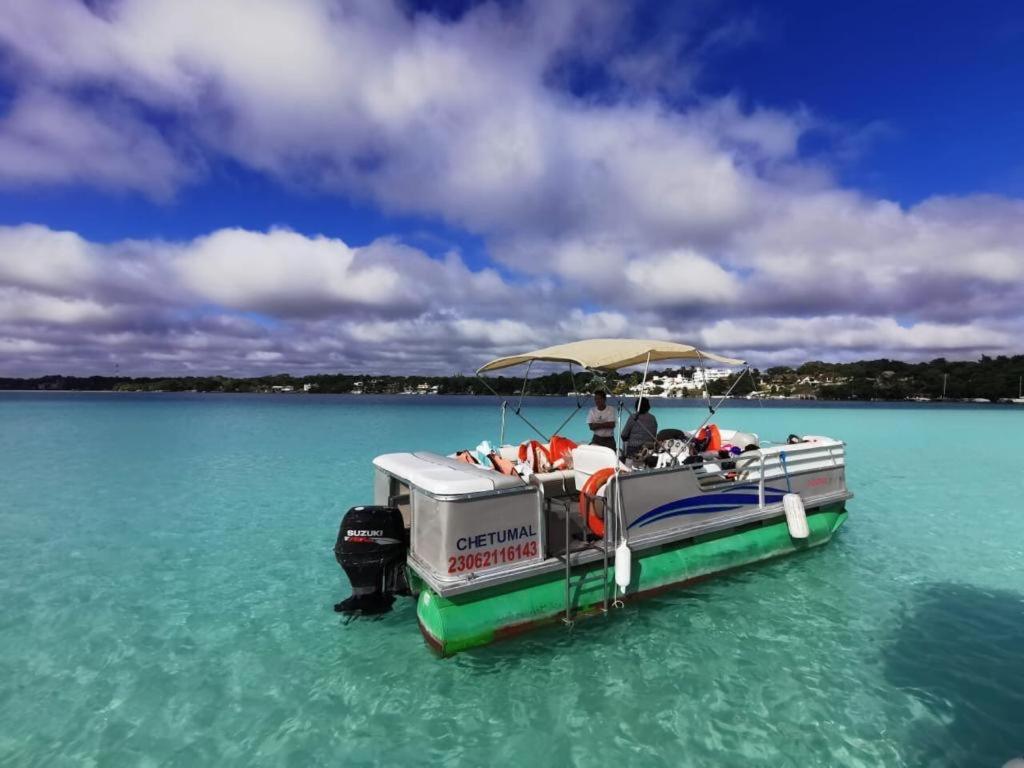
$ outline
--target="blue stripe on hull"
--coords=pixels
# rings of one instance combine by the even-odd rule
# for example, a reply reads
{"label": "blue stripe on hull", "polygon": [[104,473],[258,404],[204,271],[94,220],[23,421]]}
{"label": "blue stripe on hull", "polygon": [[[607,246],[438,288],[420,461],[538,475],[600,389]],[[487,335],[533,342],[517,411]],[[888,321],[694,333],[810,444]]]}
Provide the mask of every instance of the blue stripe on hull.
{"label": "blue stripe on hull", "polygon": [[[643,527],[676,516],[730,511],[744,506],[758,504],[759,500],[756,484],[741,485],[724,492],[704,494],[672,501],[650,510],[639,517],[629,525],[628,529],[635,527]],[[784,490],[765,487],[765,504],[779,503],[785,493]]]}

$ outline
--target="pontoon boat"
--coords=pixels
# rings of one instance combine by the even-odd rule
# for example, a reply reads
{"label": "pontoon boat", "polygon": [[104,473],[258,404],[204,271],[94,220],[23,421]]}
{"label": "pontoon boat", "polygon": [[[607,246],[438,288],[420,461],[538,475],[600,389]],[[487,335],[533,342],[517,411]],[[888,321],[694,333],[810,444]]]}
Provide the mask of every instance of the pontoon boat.
{"label": "pontoon boat", "polygon": [[[451,454],[425,452],[391,453],[374,458],[374,506],[354,507],[344,517],[334,550],[352,585],[353,595],[335,607],[342,613],[373,613],[389,610],[396,594],[416,595],[418,621],[426,640],[444,656],[560,619],[569,624],[582,615],[604,613],[628,600],[727,570],[825,544],[846,518],[845,443],[821,436],[790,436],[788,443],[770,444],[754,434],[712,424],[718,404],[708,401],[708,416],[691,431],[662,430],[640,454],[624,460],[617,450],[541,433],[523,445],[489,445]],[[643,365],[643,390],[651,362],[681,360],[743,366],[743,362],[672,342],[626,339],[596,339],[571,343],[490,361],[477,374],[525,365],[524,389],[534,362],[559,362],[598,376]],[[509,411],[525,419],[521,399]],[[507,404],[502,405],[502,437]]]}

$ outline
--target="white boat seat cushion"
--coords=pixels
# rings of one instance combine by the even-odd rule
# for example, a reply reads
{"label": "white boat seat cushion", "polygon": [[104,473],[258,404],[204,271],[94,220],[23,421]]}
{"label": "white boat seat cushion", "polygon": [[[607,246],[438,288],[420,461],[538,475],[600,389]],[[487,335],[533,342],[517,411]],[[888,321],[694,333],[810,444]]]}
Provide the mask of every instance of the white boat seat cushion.
{"label": "white boat seat cushion", "polygon": [[514,445],[503,445],[499,447],[498,452],[501,457],[507,460],[514,462],[518,462],[518,446]]}
{"label": "white boat seat cushion", "polygon": [[759,445],[759,439],[757,434],[738,431],[736,430],[720,428],[719,433],[723,444],[729,444],[744,448],[748,445]]}
{"label": "white boat seat cushion", "polygon": [[545,497],[549,498],[577,494],[575,470],[570,469],[557,471],[530,474],[528,481],[534,485],[540,487]]}
{"label": "white boat seat cushion", "polygon": [[602,468],[616,467],[617,458],[614,450],[601,446],[586,444],[572,450],[573,470],[575,474],[576,487],[581,490],[589,477]]}
{"label": "white boat seat cushion", "polygon": [[427,452],[383,454],[374,459],[374,464],[380,469],[409,484],[432,494],[447,495],[485,492],[524,485],[522,479],[504,475],[491,469],[469,464],[444,456]]}

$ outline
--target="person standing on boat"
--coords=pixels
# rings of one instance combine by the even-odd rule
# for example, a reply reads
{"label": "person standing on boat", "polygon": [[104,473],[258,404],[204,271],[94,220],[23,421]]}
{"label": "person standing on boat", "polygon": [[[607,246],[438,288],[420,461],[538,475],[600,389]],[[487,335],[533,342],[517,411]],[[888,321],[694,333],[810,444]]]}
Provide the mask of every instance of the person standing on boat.
{"label": "person standing on boat", "polygon": [[591,444],[603,446],[615,450],[614,430],[616,421],[614,409],[607,406],[606,391],[597,389],[594,394],[594,405],[588,413],[587,422],[589,427],[593,433]]}
{"label": "person standing on boat", "polygon": [[648,398],[642,397],[637,400],[636,413],[630,415],[620,435],[623,442],[623,453],[626,458],[631,458],[636,455],[639,450],[643,445],[656,442],[658,430],[657,420],[650,412],[650,402]]}

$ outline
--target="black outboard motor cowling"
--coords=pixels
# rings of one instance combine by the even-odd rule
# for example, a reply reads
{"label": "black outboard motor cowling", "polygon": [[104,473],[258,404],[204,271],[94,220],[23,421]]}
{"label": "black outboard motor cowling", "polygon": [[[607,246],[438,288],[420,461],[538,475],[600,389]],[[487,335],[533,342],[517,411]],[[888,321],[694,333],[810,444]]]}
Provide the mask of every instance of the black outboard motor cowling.
{"label": "black outboard motor cowling", "polygon": [[352,586],[353,595],[334,606],[335,611],[350,614],[356,613],[375,614],[387,612],[392,606],[395,594],[409,594],[405,568],[408,540],[401,512],[397,508],[378,506],[359,506],[349,509],[343,518],[334,549],[337,562],[344,570]]}

